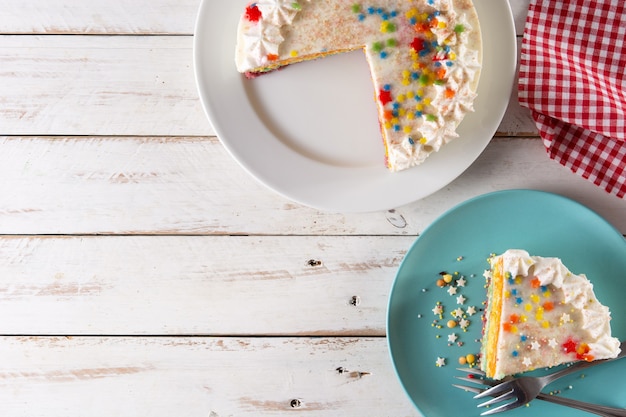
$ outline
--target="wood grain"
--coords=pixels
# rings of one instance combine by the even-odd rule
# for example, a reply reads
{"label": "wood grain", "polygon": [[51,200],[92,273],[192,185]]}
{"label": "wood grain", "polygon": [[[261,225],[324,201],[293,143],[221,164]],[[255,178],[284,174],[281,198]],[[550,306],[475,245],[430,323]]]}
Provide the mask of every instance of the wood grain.
{"label": "wood grain", "polygon": [[156,34],[179,35],[188,35],[193,34],[196,13],[200,4],[200,0],[108,0],[104,2],[93,0],[0,0],[3,12],[0,16],[0,34],[65,34],[69,35],[80,34],[133,34],[152,35]]}
{"label": "wood grain", "polygon": [[[387,298],[396,270],[415,237],[298,237],[211,236],[29,237],[6,237],[0,238],[0,315],[13,318],[0,323],[0,334],[111,335],[324,335],[365,335],[384,336]],[[358,306],[351,301],[358,296]]]}
{"label": "wood grain", "polygon": [[244,416],[279,416],[294,412],[314,416],[358,415],[363,417],[394,416],[419,416],[395,379],[384,338],[167,338],[123,337],[119,338],[45,337],[1,337],[0,353],[5,363],[0,371],[0,389],[8,395],[3,396],[3,409],[13,417],[52,416],[136,416],[167,417],[179,415],[209,417]]}
{"label": "wood grain", "polygon": [[0,137],[0,178],[0,234],[128,234],[241,235],[417,235],[444,211],[469,198],[501,189],[522,188],[540,189],[565,195],[581,202],[602,215],[626,234],[626,201],[615,198],[549,159],[540,140],[533,138],[495,138],[478,159],[464,174],[440,191],[426,198],[393,211],[368,213],[326,213],[295,204],[260,185],[234,162],[216,138],[196,137],[19,137]]}
{"label": "wood grain", "polygon": [[0,60],[2,67],[0,74],[0,133],[7,135],[152,135],[164,136],[189,135],[214,135],[213,131],[202,109],[195,84],[192,60],[192,37],[186,36],[12,36],[0,36]]}

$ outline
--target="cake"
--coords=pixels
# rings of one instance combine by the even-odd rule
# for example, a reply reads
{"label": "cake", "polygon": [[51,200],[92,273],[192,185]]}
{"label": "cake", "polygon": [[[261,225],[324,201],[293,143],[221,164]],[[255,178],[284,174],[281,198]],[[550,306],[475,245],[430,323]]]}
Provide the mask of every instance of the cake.
{"label": "cake", "polygon": [[355,50],[363,50],[368,62],[374,89],[374,94],[385,152],[385,164],[392,171],[398,171],[420,164],[431,154],[458,136],[457,127],[467,113],[473,109],[482,61],[482,41],[477,14],[471,0],[329,0],[257,0],[247,5],[239,20],[235,61],[238,71],[252,78],[290,64]]}
{"label": "cake", "polygon": [[539,368],[549,367],[582,360],[589,361],[616,357],[620,351],[618,339],[611,336],[609,308],[601,304],[595,296],[591,282],[583,275],[575,275],[557,258],[546,258],[530,255],[524,250],[511,249],[498,256],[490,257],[491,269],[486,272],[487,282],[487,305],[485,309],[481,350],[481,368],[488,377],[495,379]]}

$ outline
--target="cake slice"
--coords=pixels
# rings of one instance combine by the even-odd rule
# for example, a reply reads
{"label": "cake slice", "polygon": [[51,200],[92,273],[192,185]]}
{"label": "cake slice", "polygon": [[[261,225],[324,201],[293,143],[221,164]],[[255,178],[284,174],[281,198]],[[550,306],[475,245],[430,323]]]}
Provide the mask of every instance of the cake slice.
{"label": "cake slice", "polygon": [[558,258],[546,258],[529,255],[527,251],[511,249],[500,255],[490,258],[491,269],[487,273],[487,305],[485,310],[481,351],[481,368],[489,378],[500,379],[506,376],[545,367],[583,360],[590,361],[617,357],[620,351],[618,339],[611,336],[610,317],[609,309],[598,301],[593,291],[593,286],[585,276],[572,273]]}
{"label": "cake slice", "polygon": [[[322,58],[334,54],[358,50],[364,51],[372,78],[387,167],[392,171],[399,171],[420,164],[431,154],[458,136],[457,127],[467,113],[473,111],[482,60],[482,41],[478,16],[471,0],[377,0],[366,2],[355,0],[254,0],[248,4],[239,21],[235,57],[237,70],[251,78],[294,63]],[[324,82],[321,78],[310,82]]]}

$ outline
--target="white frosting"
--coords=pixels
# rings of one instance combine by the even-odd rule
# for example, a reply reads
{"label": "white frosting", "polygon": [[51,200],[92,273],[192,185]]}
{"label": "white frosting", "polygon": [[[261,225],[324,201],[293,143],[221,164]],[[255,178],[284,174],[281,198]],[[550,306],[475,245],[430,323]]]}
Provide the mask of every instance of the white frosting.
{"label": "white frosting", "polygon": [[278,56],[280,43],[284,40],[279,27],[271,23],[261,20],[262,21],[249,23],[246,30],[242,32],[242,45],[246,52],[246,54],[237,55],[241,58],[241,62],[238,62],[238,67],[245,68],[250,68],[267,65],[268,61],[268,55],[272,54]]}
{"label": "white frosting", "polygon": [[263,18],[262,20],[279,27],[287,24],[291,24],[294,18],[300,9],[300,5],[297,1],[291,0],[257,0],[256,4],[262,14]]}

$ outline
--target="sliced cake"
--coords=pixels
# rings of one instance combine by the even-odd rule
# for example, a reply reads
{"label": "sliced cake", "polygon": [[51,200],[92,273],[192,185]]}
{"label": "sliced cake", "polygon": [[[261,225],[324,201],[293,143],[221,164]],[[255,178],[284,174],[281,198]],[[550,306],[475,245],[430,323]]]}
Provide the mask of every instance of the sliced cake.
{"label": "sliced cake", "polygon": [[549,367],[581,360],[589,361],[616,357],[620,351],[618,339],[611,336],[609,308],[601,304],[595,296],[591,282],[583,275],[575,275],[557,258],[546,258],[529,255],[527,251],[513,249],[490,259],[491,268],[487,273],[487,305],[485,309],[481,353],[481,368],[489,378],[500,379],[506,376],[545,367]]}

